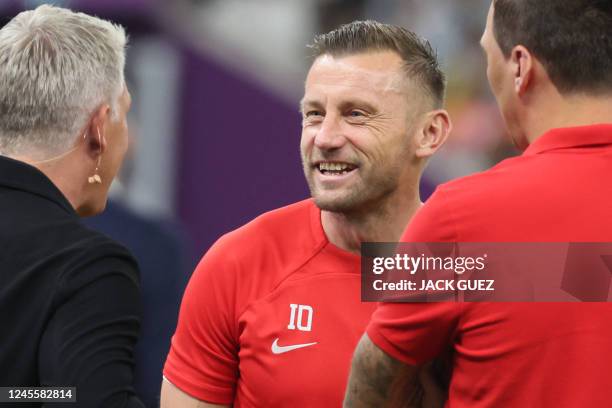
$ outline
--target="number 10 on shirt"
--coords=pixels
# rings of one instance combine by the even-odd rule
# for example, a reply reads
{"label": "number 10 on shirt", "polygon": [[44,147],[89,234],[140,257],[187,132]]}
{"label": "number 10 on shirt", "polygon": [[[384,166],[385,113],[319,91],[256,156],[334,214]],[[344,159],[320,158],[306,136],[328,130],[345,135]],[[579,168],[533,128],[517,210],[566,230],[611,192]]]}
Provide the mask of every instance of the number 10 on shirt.
{"label": "number 10 on shirt", "polygon": [[[311,331],[312,327],[313,313],[313,309],[310,305],[294,304],[290,304],[290,321],[287,327],[290,330]],[[305,319],[307,324],[303,324]]]}

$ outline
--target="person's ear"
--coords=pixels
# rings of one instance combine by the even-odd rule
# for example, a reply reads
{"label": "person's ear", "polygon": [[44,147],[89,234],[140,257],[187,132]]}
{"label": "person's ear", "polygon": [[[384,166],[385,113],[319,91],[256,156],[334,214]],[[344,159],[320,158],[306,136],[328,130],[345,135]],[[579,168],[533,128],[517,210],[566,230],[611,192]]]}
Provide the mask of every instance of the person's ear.
{"label": "person's ear", "polygon": [[415,153],[418,158],[428,158],[434,154],[444,143],[447,139],[452,129],[452,125],[450,117],[447,111],[442,109],[428,112],[425,117],[424,123],[421,129],[416,136],[416,151]]}
{"label": "person's ear", "polygon": [[519,45],[513,48],[510,58],[510,65],[514,81],[514,91],[518,96],[522,96],[528,88],[533,79],[534,71],[534,58],[531,52],[526,47]]}
{"label": "person's ear", "polygon": [[88,148],[88,152],[96,159],[106,151],[107,145],[107,140],[105,136],[105,129],[110,113],[110,108],[107,104],[103,104],[92,114],[88,123],[84,137]]}

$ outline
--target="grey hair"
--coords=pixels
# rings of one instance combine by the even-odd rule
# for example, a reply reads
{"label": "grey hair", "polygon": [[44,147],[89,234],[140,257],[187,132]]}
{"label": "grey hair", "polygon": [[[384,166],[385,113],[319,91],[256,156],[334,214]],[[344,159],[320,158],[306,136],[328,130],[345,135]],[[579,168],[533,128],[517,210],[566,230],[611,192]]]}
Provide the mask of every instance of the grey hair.
{"label": "grey hair", "polygon": [[109,103],[113,120],[117,119],[118,102],[124,87],[125,48],[127,44],[127,37],[122,27],[101,19],[66,9],[42,4],[37,9],[21,12],[0,30],[0,153],[8,155],[19,155],[34,151],[56,154],[70,148],[93,112],[104,103]]}

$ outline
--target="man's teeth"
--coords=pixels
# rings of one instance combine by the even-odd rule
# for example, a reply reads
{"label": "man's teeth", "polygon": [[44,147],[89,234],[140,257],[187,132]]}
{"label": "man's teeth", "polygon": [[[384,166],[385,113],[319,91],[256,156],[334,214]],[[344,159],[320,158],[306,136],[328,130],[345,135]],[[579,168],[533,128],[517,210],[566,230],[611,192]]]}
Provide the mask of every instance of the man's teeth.
{"label": "man's teeth", "polygon": [[349,165],[345,163],[333,163],[327,162],[325,163],[320,163],[319,166],[319,170],[324,171],[346,171],[351,170],[355,167]]}

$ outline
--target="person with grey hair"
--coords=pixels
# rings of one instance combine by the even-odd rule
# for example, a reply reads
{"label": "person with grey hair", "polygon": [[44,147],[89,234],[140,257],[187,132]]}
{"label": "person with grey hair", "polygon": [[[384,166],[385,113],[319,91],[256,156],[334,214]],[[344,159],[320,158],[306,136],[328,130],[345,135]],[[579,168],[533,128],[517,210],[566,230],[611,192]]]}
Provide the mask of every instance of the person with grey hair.
{"label": "person with grey hair", "polygon": [[360,302],[359,248],[363,241],[397,241],[405,225],[420,206],[419,181],[428,158],[436,152],[446,139],[452,125],[443,105],[445,80],[430,44],[405,28],[368,21],[357,21],[315,38],[312,48],[315,57],[305,83],[305,93],[300,106],[302,117],[301,153],[303,170],[313,198],[267,213],[221,238],[206,254],[193,275],[184,295],[178,325],[164,369],[161,402],[162,408],[226,406],[243,407],[336,407],[341,405],[351,354],[376,304]]}
{"label": "person with grey hair", "polygon": [[[93,215],[104,209],[110,184],[117,173],[128,145],[126,116],[131,102],[124,78],[126,35],[122,27],[94,17],[61,8],[45,5],[19,14],[0,30],[0,249],[0,324],[2,328],[0,347],[0,387],[76,387],[71,392],[37,393],[30,406],[40,406],[52,398],[71,407],[143,407],[133,390],[133,348],[138,336],[140,318],[138,268],[129,252],[110,239],[85,227],[78,217]],[[0,407],[5,401],[23,402],[28,395],[14,391],[0,397]]]}

